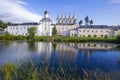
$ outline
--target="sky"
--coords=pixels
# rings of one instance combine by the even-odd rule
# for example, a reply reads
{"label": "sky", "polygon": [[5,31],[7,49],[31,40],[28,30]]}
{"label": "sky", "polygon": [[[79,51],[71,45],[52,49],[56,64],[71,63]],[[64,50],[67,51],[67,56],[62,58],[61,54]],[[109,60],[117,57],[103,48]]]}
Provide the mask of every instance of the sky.
{"label": "sky", "polygon": [[58,13],[61,14],[66,14],[69,15],[70,13],[72,17],[73,13],[75,14],[78,20],[78,23],[81,19],[83,20],[88,15],[93,21],[95,25],[116,25],[120,24],[120,0],[0,0],[0,20],[3,20],[5,22],[19,23],[28,22],[39,22],[44,16],[44,11],[47,10],[52,21],[55,22],[56,16],[57,18]]}

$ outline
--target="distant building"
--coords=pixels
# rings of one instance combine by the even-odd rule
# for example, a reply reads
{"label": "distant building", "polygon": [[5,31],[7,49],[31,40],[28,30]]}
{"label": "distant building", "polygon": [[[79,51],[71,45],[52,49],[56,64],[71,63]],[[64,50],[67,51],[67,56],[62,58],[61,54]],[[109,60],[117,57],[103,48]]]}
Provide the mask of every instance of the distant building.
{"label": "distant building", "polygon": [[45,11],[44,14],[44,18],[40,20],[40,22],[25,23],[17,24],[11,24],[7,27],[6,31],[13,35],[20,35],[27,36],[28,34],[28,28],[32,27],[36,27],[36,31],[35,35],[38,36],[51,36],[52,34],[52,29],[53,25],[52,27],[52,22],[50,18],[49,19],[49,15],[48,11]]}
{"label": "distant building", "polygon": [[74,16],[74,13],[72,17],[69,13],[68,17],[67,15],[60,14],[62,15],[60,17],[59,13],[56,19],[56,24],[57,34],[61,36],[70,36],[70,31],[69,33],[70,29],[74,29],[77,28],[77,19],[75,15]]}
{"label": "distant building", "polygon": [[[117,29],[116,27],[118,26],[112,27],[114,26],[100,25],[88,25],[90,26],[86,25],[84,26],[79,26],[78,28],[71,30],[70,31],[70,36],[75,36],[88,37],[112,37],[117,35],[119,34],[115,32],[119,30],[119,28]],[[116,33],[116,34],[115,35],[115,33]]]}
{"label": "distant building", "polygon": [[52,29],[55,25],[57,30],[57,35],[60,36],[73,36],[90,37],[113,37],[119,35],[120,35],[120,26],[115,26],[99,25],[91,25],[93,24],[93,20],[92,19],[91,20],[89,16],[85,17],[85,25],[83,25],[83,21],[81,20],[78,26],[77,18],[74,13],[71,17],[71,14],[68,15],[64,14],[66,15],[61,14],[60,16],[59,13],[56,19],[56,23],[54,25],[51,19],[49,17],[49,12],[47,11],[44,12],[44,17],[38,22],[28,23],[14,24],[10,24],[5,31],[6,31],[13,35],[20,35],[27,36],[28,34],[28,28],[32,27],[36,27],[36,31],[35,35],[38,36],[52,36]]}
{"label": "distant building", "polygon": [[6,34],[5,33],[4,29],[0,28],[0,35]]}
{"label": "distant building", "polygon": [[[7,27],[6,31],[11,34],[14,35],[20,35],[27,36],[28,34],[28,28],[33,27],[39,28],[37,27],[39,27],[39,23],[22,23],[20,24],[11,24]],[[35,34],[37,35],[37,30]]]}
{"label": "distant building", "polygon": [[87,37],[112,37],[116,36],[120,34],[120,27],[118,26],[114,26],[100,25],[91,25],[90,22],[90,18],[87,16],[85,19],[85,25],[79,25],[77,28],[73,29],[70,30],[70,36],[74,36]]}

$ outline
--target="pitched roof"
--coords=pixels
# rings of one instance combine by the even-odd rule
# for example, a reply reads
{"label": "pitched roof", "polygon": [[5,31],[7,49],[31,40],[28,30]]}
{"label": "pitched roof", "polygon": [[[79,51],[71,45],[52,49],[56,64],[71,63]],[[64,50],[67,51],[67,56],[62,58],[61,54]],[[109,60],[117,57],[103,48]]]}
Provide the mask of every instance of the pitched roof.
{"label": "pitched roof", "polygon": [[52,24],[52,20],[49,18],[44,18],[39,21],[41,22],[45,22],[43,21],[47,22],[51,22]]}
{"label": "pitched roof", "polygon": [[82,26],[79,26],[79,28],[90,28],[97,29],[95,28],[100,29],[109,29],[116,30],[120,29],[120,27],[118,26],[113,26],[101,25],[86,25]]}
{"label": "pitched roof", "polygon": [[32,22],[30,23],[16,23],[14,25],[14,23],[7,26],[12,26],[25,25],[38,25],[40,24],[36,22]]}

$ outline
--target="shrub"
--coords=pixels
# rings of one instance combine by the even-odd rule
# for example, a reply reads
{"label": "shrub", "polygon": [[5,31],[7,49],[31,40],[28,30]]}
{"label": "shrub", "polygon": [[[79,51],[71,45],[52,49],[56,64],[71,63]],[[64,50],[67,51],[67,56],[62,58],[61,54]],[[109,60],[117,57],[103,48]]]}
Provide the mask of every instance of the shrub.
{"label": "shrub", "polygon": [[91,35],[88,35],[88,37],[91,37]]}
{"label": "shrub", "polygon": [[120,42],[120,35],[117,35],[116,38],[117,42]]}
{"label": "shrub", "polygon": [[107,34],[106,36],[105,34],[105,38],[108,38]]}

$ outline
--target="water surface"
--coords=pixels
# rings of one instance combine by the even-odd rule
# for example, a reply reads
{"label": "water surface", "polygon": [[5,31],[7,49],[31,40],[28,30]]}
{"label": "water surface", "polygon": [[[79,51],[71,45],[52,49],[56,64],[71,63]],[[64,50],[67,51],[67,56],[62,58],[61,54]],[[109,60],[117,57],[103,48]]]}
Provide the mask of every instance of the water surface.
{"label": "water surface", "polygon": [[0,65],[4,65],[6,63],[16,63],[14,62],[19,61],[22,59],[27,59],[32,57],[37,56],[42,60],[51,64],[54,62],[56,65],[61,63],[66,65],[67,66],[77,65],[79,69],[80,68],[84,68],[90,70],[99,69],[106,72],[111,71],[120,71],[120,63],[117,62],[120,60],[120,48],[118,44],[104,43],[84,43],[60,43],[42,42],[37,42],[33,43],[23,42],[14,41],[10,42],[6,42],[0,41]]}

